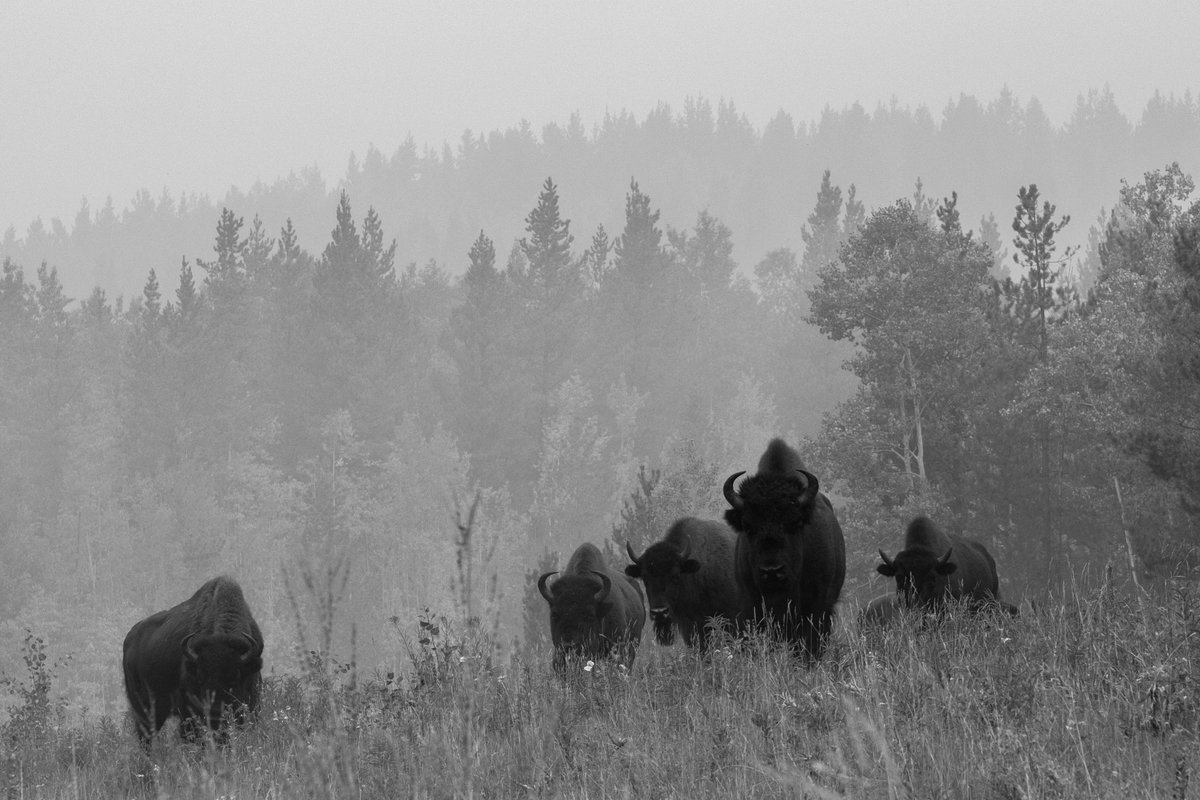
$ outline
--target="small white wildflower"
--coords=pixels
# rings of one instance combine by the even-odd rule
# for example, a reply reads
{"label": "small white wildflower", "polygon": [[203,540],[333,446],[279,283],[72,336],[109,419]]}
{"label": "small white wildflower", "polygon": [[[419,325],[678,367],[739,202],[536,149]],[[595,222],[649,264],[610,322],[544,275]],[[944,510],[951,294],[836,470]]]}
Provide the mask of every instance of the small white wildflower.
{"label": "small white wildflower", "polygon": [[464,663],[468,660],[466,656],[460,656],[459,661],[460,664]]}
{"label": "small white wildflower", "polygon": [[584,667],[584,671],[591,672],[594,666],[594,661],[588,660]]}

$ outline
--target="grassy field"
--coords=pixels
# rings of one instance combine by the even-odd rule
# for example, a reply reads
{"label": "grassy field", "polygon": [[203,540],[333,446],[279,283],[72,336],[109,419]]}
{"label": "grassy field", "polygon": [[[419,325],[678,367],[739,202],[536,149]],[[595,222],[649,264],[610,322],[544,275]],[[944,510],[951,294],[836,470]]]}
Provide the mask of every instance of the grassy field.
{"label": "grassy field", "polygon": [[704,660],[680,648],[645,644],[632,671],[601,663],[565,682],[549,672],[547,652],[534,663],[497,662],[487,641],[457,639],[446,629],[412,647],[413,672],[402,678],[367,678],[314,662],[298,676],[268,680],[260,722],[224,749],[180,743],[163,734],[148,755],[138,747],[124,718],[62,724],[52,701],[53,669],[33,655],[26,678],[8,681],[18,700],[4,726],[3,785],[9,798],[313,798],[482,797],[653,798],[1180,798],[1200,795],[1187,784],[1200,759],[1196,686],[1198,597],[1179,585],[1142,604],[1107,587],[1014,619],[974,620],[957,614],[936,625],[914,618],[884,632],[858,632],[852,620],[842,620],[826,660],[810,669],[761,641],[720,649]]}

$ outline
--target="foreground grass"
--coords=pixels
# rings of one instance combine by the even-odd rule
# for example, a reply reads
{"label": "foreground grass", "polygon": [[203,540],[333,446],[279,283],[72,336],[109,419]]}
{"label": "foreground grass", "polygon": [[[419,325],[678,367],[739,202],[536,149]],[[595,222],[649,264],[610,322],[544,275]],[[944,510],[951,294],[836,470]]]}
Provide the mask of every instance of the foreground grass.
{"label": "foreground grass", "polygon": [[82,798],[146,797],[181,798],[572,797],[1053,798],[1058,797],[1183,798],[1199,758],[1196,614],[1188,590],[1176,590],[1145,609],[1101,591],[1072,603],[1014,619],[972,620],[956,615],[935,627],[915,618],[885,632],[859,633],[851,623],[841,628],[825,661],[810,670],[762,643],[723,649],[703,660],[679,648],[644,647],[632,674],[603,663],[565,683],[550,674],[545,662],[490,667],[466,645],[430,645],[416,653],[418,670],[412,678],[343,685],[321,673],[269,682],[259,725],[223,749],[182,745],[163,735],[148,756],[137,747],[124,722],[106,719],[59,729],[32,714],[17,714],[6,724],[2,782],[9,797]]}

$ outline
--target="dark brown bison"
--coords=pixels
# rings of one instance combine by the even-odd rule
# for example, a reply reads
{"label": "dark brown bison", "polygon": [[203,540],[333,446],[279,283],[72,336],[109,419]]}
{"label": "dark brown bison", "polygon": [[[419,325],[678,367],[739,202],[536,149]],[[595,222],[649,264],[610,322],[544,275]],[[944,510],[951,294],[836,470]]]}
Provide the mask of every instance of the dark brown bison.
{"label": "dark brown bison", "polygon": [[657,641],[666,646],[673,642],[674,628],[678,627],[685,644],[702,650],[708,648],[709,620],[716,618],[735,625],[742,615],[742,602],[733,569],[737,535],[724,522],[687,517],[676,521],[661,540],[651,545],[639,558],[627,542],[627,551],[632,563],[624,568],[627,576],[643,581]]}
{"label": "dark brown bison", "polygon": [[549,604],[551,634],[555,651],[553,666],[558,671],[564,670],[568,656],[596,660],[613,655],[625,666],[632,667],[646,615],[641,589],[636,582],[606,565],[600,552],[593,544],[585,543],[574,552],[558,580],[548,586],[548,580],[555,572],[544,573],[538,580],[538,590]]}
{"label": "dark brown bison", "polygon": [[206,728],[215,732],[221,742],[227,737],[223,724],[227,708],[233,721],[241,726],[256,713],[260,695],[263,639],[237,582],[223,575],[206,582],[193,596],[170,609],[153,614],[135,624],[124,639],[123,660],[125,687],[138,736],[146,744],[171,716],[180,717],[180,737],[194,741]]}
{"label": "dark brown bison", "polygon": [[806,471],[797,452],[779,439],[773,439],[760,459],[757,472],[735,487],[741,472],[734,473],[724,483],[724,495],[730,506],[724,517],[738,533],[735,556],[735,575],[745,602],[756,620],[778,629],[793,647],[803,646],[810,658],[819,658],[832,627],[833,611],[845,579],[845,541],[829,500],[820,491],[817,477]]}
{"label": "dark brown bison", "polygon": [[911,521],[906,530],[904,548],[893,558],[889,558],[883,550],[879,551],[883,562],[877,566],[878,573],[895,579],[898,599],[907,607],[918,607],[932,611],[941,611],[948,599],[962,600],[976,609],[995,607],[999,600],[999,586],[995,562],[985,547],[978,542],[953,534],[946,533],[927,517],[919,516]]}

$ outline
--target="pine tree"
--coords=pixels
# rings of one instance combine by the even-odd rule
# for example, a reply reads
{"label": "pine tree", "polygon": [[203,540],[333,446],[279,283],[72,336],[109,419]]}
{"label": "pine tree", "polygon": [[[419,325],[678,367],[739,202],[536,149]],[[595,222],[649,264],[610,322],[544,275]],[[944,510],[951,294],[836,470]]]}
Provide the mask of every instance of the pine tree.
{"label": "pine tree", "polygon": [[143,291],[143,301],[140,322],[143,327],[149,330],[157,329],[162,314],[161,301],[161,295],[155,271],[151,268]]}
{"label": "pine tree", "polygon": [[636,180],[631,179],[630,189],[626,196],[625,217],[625,226],[613,249],[614,257],[614,269],[624,282],[639,289],[647,289],[652,286],[663,268],[662,251],[662,232],[658,225],[660,211],[652,210],[650,197],[642,192]]}
{"label": "pine tree", "polygon": [[865,205],[856,197],[856,186],[852,183],[848,190],[845,206],[842,234],[842,241],[848,240],[852,236],[857,233],[865,221],[866,217]]}
{"label": "pine tree", "polygon": [[395,280],[395,258],[397,243],[394,239],[391,244],[385,247],[382,223],[375,209],[370,207],[363,221],[362,245],[364,258],[368,269],[381,279],[388,281]]}
{"label": "pine tree", "polygon": [[528,236],[521,239],[520,244],[529,264],[528,276],[539,311],[547,311],[564,298],[574,296],[579,288],[579,277],[573,263],[571,251],[573,236],[569,233],[570,221],[561,217],[557,189],[552,179],[547,177],[537,204],[525,219]]}
{"label": "pine tree", "polygon": [[840,188],[831,184],[831,170],[825,170],[817,197],[816,205],[807,218],[807,225],[801,229],[801,237],[805,245],[805,249],[801,262],[801,273],[808,275],[815,275],[817,271],[836,259],[843,239],[843,231],[839,224],[842,208],[842,196]]}
{"label": "pine tree", "polygon": [[259,216],[255,215],[243,245],[242,261],[247,278],[254,283],[260,283],[266,286],[270,286],[268,272],[275,243],[266,233],[264,225]]}
{"label": "pine tree", "polygon": [[243,260],[245,256],[247,241],[240,236],[244,220],[227,208],[223,208],[218,222],[216,241],[213,249],[217,256],[215,261],[209,262],[198,260],[198,264],[207,272],[206,284],[210,288],[230,283],[232,293],[237,294],[246,276]]}
{"label": "pine tree", "polygon": [[185,335],[191,328],[199,312],[200,306],[200,298],[196,290],[192,269],[185,256],[181,262],[179,285],[176,292],[177,305],[173,317],[173,332],[177,335]]}
{"label": "pine tree", "polygon": [[1030,317],[1035,329],[1034,337],[1039,362],[1047,362],[1049,342],[1048,322],[1069,312],[1077,302],[1071,287],[1061,282],[1062,271],[1056,267],[1074,255],[1076,248],[1068,248],[1060,259],[1053,258],[1056,247],[1055,237],[1070,221],[1070,216],[1063,216],[1056,223],[1053,218],[1057,208],[1046,200],[1038,211],[1039,194],[1036,184],[1030,184],[1028,188],[1021,186],[1012,228],[1016,235],[1012,241],[1017,250],[1013,257],[1014,264],[1026,271],[1021,283],[1015,286],[1016,292],[1006,289],[1017,306],[1018,314]]}
{"label": "pine tree", "polygon": [[570,373],[568,362],[578,336],[576,312],[581,300],[583,287],[578,264],[571,252],[573,237],[569,231],[570,221],[561,217],[557,190],[552,179],[547,177],[535,208],[526,217],[526,236],[519,241],[528,265],[522,279],[522,292],[526,305],[526,332],[529,337],[530,353],[534,354],[533,376],[539,406],[545,413],[551,394]]}
{"label": "pine tree", "polygon": [[610,270],[610,257],[613,247],[603,224],[599,224],[596,231],[593,235],[591,245],[585,255],[586,271],[586,277],[589,284],[593,288],[601,286],[605,282]]}
{"label": "pine tree", "polygon": [[957,209],[958,196],[956,191],[952,191],[951,197],[943,200],[936,210],[936,214],[943,232],[948,235],[962,235],[962,230],[960,220],[960,215]]}

